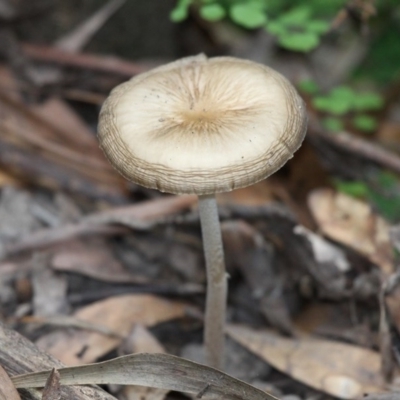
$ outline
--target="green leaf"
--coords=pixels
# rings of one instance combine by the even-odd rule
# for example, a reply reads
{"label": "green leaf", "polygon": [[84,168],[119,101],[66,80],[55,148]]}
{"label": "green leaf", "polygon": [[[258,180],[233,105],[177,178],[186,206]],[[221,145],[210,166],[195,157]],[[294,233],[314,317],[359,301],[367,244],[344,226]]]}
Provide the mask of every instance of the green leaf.
{"label": "green leaf", "polygon": [[352,122],[353,122],[354,127],[362,131],[370,133],[376,130],[378,124],[376,118],[363,114],[361,114],[354,117]]}
{"label": "green leaf", "polygon": [[317,110],[333,114],[334,115],[343,115],[351,111],[352,107],[352,102],[347,99],[342,99],[333,97],[323,96],[318,96],[313,99],[313,105]]}
{"label": "green leaf", "polygon": [[279,36],[279,44],[283,47],[290,50],[303,52],[307,52],[313,49],[318,46],[319,42],[319,37],[313,33],[304,32],[293,33],[288,32]]}
{"label": "green leaf", "polygon": [[338,132],[344,129],[344,125],[341,119],[334,117],[327,117],[322,120],[322,124],[325,128],[326,129],[332,132]]}
{"label": "green leaf", "polygon": [[351,182],[339,180],[335,180],[334,185],[335,183],[335,186],[338,191],[353,197],[362,198],[366,197],[369,193],[369,189],[368,187],[364,182],[360,181],[355,181]]}
{"label": "green leaf", "polygon": [[216,21],[220,20],[225,17],[226,13],[225,9],[219,4],[209,4],[202,6],[200,9],[200,16],[206,20],[213,22]]}
{"label": "green leaf", "polygon": [[330,94],[329,92],[329,97],[338,99],[345,101],[350,101],[353,103],[356,97],[355,93],[352,89],[347,86],[338,86],[331,90]]}
{"label": "green leaf", "polygon": [[232,6],[229,11],[230,18],[237,24],[243,27],[248,29],[252,29],[257,28],[262,26],[266,23],[267,19],[266,15],[263,9],[254,3],[239,3]]}
{"label": "green leaf", "polygon": [[398,221],[400,218],[400,208],[399,206],[400,200],[399,196],[386,196],[376,191],[371,190],[369,194],[369,200],[373,203],[380,214],[385,218],[390,221]]}
{"label": "green leaf", "polygon": [[193,0],[179,0],[175,8],[171,11],[169,16],[171,21],[174,22],[180,22],[186,19],[188,15],[188,10]]}
{"label": "green leaf", "polygon": [[265,27],[268,32],[274,35],[279,36],[286,34],[288,30],[287,29],[283,24],[278,21],[280,20],[274,20],[276,21],[271,21],[267,23],[266,27]]}
{"label": "green leaf", "polygon": [[315,81],[311,79],[306,79],[299,82],[298,85],[299,90],[305,93],[310,94],[315,94],[319,92],[319,87]]}
{"label": "green leaf", "polygon": [[373,184],[370,188],[369,195],[369,199],[375,206],[381,215],[390,221],[399,221],[400,217],[400,188],[398,176],[388,171],[382,170],[377,175],[374,180]]}
{"label": "green leaf", "polygon": [[363,93],[356,96],[355,95],[354,104],[355,108],[357,111],[361,111],[378,110],[382,108],[384,104],[384,101],[382,97],[378,94],[371,92],[367,93]]}
{"label": "green leaf", "polygon": [[279,18],[280,22],[288,26],[302,26],[306,27],[309,21],[312,12],[310,7],[308,6],[303,5],[303,6],[296,7],[285,13]]}
{"label": "green leaf", "polygon": [[377,178],[377,181],[382,188],[386,190],[392,190],[396,188],[399,184],[399,180],[397,176],[393,173],[388,171],[382,170],[379,174]]}
{"label": "green leaf", "polygon": [[330,28],[330,24],[328,22],[321,20],[312,20],[308,22],[306,28],[307,31],[310,32],[321,35],[322,34],[326,33]]}
{"label": "green leaf", "polygon": [[335,115],[343,115],[353,110],[354,108],[354,103],[356,95],[352,89],[346,86],[339,86],[331,90],[329,94],[325,96],[319,96],[313,99],[313,104],[318,110],[328,112]]}

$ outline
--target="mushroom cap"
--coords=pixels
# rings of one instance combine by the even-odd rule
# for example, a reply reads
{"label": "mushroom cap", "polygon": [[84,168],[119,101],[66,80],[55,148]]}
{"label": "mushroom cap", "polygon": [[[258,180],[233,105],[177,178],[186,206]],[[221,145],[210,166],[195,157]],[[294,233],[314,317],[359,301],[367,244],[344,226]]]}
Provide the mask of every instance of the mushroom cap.
{"label": "mushroom cap", "polygon": [[116,87],[104,103],[100,115],[98,134],[101,147],[112,165],[128,179],[142,186],[176,194],[191,193],[202,195],[228,191],[253,184],[269,176],[285,164],[301,144],[305,135],[307,124],[306,110],[303,102],[292,85],[279,73],[266,66],[250,61],[228,57],[208,58],[202,55],[184,58],[136,76],[129,81]]}

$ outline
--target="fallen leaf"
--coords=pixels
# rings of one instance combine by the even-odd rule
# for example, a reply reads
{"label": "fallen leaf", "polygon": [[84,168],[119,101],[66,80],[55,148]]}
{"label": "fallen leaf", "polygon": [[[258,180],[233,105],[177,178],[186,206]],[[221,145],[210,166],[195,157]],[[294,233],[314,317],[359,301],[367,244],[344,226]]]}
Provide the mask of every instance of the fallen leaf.
{"label": "fallen leaf", "polygon": [[330,189],[318,189],[311,193],[308,200],[309,206],[314,217],[319,227],[324,234],[332,239],[344,244],[359,252],[365,256],[372,262],[378,265],[385,274],[389,275],[393,270],[393,252],[389,236],[389,226],[382,218],[375,214],[368,204],[360,200],[355,199],[342,193],[337,193]]}
{"label": "fallen leaf", "polygon": [[127,355],[133,353],[165,353],[165,349],[152,333],[145,327],[141,324],[136,324],[127,338],[126,338],[122,348],[123,355]]}
{"label": "fallen leaf", "polygon": [[15,387],[10,378],[7,374],[6,372],[0,364],[0,400],[21,400],[19,395]]}
{"label": "fallen leaf", "polygon": [[[128,335],[134,324],[139,323],[145,326],[152,326],[172,319],[185,317],[188,306],[182,303],[166,300],[152,295],[125,295],[112,297],[92,304],[77,311],[73,316],[78,319],[93,324],[101,325],[118,333],[123,337]],[[57,358],[67,365],[77,365],[92,362],[119,346],[123,339],[104,335],[99,332],[77,331],[59,331],[43,336],[37,341],[37,345]]]}
{"label": "fallen leaf", "polygon": [[[84,154],[90,154],[96,156],[101,163],[103,159],[105,164],[106,163],[97,144],[97,139],[86,123],[63,99],[52,97],[42,103],[34,104],[29,107],[29,108],[33,113],[55,129],[62,129],[64,136],[69,136],[69,140],[73,142],[75,146],[81,146],[81,149]],[[74,134],[70,135],[72,131]]]}
{"label": "fallen leaf", "polygon": [[304,384],[331,395],[343,399],[359,399],[364,393],[375,392],[383,392],[385,387],[380,374],[380,358],[379,353],[356,346],[332,341],[324,340],[308,336],[291,339],[281,337],[274,333],[266,330],[258,331],[245,327],[232,325],[227,328],[227,333],[236,341],[266,361],[272,366]]}
{"label": "fallen leaf", "polygon": [[[215,369],[177,357],[165,354],[135,354],[95,364],[59,369],[62,385],[101,384],[132,384],[196,394],[198,398],[207,399],[266,400],[278,400],[271,395]],[[12,379],[17,388],[42,387],[45,383],[50,371],[36,373],[17,376]]]}
{"label": "fallen leaf", "polygon": [[87,276],[102,281],[118,283],[144,283],[149,280],[144,276],[139,276],[128,271],[117,258],[113,255],[111,250],[105,241],[101,239],[93,241],[73,241],[60,248],[53,256],[51,262],[52,268],[58,271],[68,272],[72,272]]}

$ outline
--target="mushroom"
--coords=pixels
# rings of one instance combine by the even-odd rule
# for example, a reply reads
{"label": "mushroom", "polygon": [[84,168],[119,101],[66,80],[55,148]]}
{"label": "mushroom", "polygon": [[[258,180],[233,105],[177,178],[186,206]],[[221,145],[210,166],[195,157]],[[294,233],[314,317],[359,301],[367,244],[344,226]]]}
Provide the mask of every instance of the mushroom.
{"label": "mushroom", "polygon": [[251,185],[267,177],[282,167],[299,147],[305,135],[307,122],[305,106],[293,86],[281,75],[269,67],[250,61],[228,57],[209,58],[201,54],[173,62],[138,75],[114,89],[103,105],[100,115],[98,135],[101,147],[112,165],[126,178],[142,186],[174,194],[197,194],[199,198],[199,209],[207,273],[207,291],[204,336],[207,364],[221,369],[223,356],[227,287],[222,241],[215,194]]}

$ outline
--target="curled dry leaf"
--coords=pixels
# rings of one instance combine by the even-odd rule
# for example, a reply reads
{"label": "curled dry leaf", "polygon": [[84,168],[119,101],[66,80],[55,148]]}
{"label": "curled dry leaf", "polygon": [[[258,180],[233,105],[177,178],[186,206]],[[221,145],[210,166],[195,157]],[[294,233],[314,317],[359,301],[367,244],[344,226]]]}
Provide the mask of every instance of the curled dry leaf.
{"label": "curled dry leaf", "polygon": [[19,395],[15,387],[10,378],[7,374],[6,372],[0,364],[0,400],[21,400]]}
{"label": "curled dry leaf", "polygon": [[341,399],[359,399],[364,393],[375,392],[383,392],[385,388],[380,372],[380,357],[377,352],[352,345],[309,337],[303,337],[292,339],[281,337],[269,331],[256,331],[246,327],[230,325],[227,330],[228,334],[236,341],[265,360],[271,365],[281,371],[288,374],[293,378],[309,386]]}
{"label": "curled dry leaf", "polygon": [[[259,400],[278,400],[271,395],[215,369],[177,357],[165,354],[135,354],[135,355],[120,357],[112,360],[99,363],[59,369],[62,385],[105,384],[138,385],[195,394],[199,398],[206,399]],[[12,377],[16,388],[42,387],[49,375],[50,371],[46,371]]]}
{"label": "curled dry leaf", "polygon": [[92,362],[119,346],[123,337],[128,335],[134,324],[139,323],[145,326],[152,326],[172,319],[185,317],[188,306],[182,303],[170,301],[152,295],[125,295],[112,297],[92,304],[77,311],[73,316],[82,321],[102,326],[120,334],[121,337],[111,337],[94,331],[64,331],[54,332],[41,337],[37,342],[38,346],[50,353],[67,365],[77,365]]}
{"label": "curled dry leaf", "polygon": [[393,270],[393,253],[389,235],[389,226],[383,219],[374,213],[369,205],[362,201],[355,199],[344,194],[335,192],[330,189],[319,189],[311,193],[308,200],[311,211],[319,227],[325,235],[356,250],[368,258],[369,260],[378,265],[385,274],[390,274]]}

